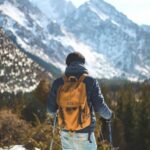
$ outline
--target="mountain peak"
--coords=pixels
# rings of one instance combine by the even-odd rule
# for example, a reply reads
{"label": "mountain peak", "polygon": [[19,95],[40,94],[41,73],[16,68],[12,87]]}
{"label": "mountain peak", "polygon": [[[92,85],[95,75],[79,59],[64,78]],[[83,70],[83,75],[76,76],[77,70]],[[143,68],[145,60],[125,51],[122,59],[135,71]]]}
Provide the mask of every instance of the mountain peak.
{"label": "mountain peak", "polygon": [[[75,7],[72,2],[64,0],[43,0],[45,1],[37,0],[30,0],[33,4],[37,6],[47,17],[54,21],[54,20],[60,23],[62,23],[65,18],[66,16],[67,18],[67,15],[73,12],[74,10],[75,12]],[[60,9],[60,8],[61,5],[61,8],[64,8],[62,9]]]}

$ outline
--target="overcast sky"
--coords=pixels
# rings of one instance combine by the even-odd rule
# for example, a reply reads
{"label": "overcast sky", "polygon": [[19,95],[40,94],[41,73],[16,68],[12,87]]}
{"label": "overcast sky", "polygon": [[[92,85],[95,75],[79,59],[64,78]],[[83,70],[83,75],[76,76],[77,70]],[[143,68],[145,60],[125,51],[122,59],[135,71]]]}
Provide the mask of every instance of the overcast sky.
{"label": "overcast sky", "polygon": [[[117,10],[121,11],[123,13],[129,17],[127,18],[129,18],[135,22],[141,25],[141,24],[145,24],[150,25],[150,0],[104,0],[107,2],[111,4],[117,8]],[[89,1],[87,0],[71,0],[77,7],[86,1]]]}

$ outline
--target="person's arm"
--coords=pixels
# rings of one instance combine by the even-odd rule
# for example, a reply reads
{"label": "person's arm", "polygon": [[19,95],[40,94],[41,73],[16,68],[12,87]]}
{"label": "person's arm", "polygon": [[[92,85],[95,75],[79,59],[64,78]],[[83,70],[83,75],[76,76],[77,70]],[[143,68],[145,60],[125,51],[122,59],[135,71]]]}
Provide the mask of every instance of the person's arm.
{"label": "person's arm", "polygon": [[50,115],[54,116],[55,115],[58,108],[57,101],[56,103],[57,99],[57,92],[58,88],[57,81],[55,80],[52,85],[52,87],[50,93],[48,97],[47,110],[49,114],[50,112]]}
{"label": "person's arm", "polygon": [[112,112],[107,105],[104,100],[104,98],[101,92],[101,89],[100,88],[97,80],[94,80],[93,87],[91,95],[91,98],[92,104],[96,113],[97,113],[102,117],[105,119],[111,119],[112,115]]}

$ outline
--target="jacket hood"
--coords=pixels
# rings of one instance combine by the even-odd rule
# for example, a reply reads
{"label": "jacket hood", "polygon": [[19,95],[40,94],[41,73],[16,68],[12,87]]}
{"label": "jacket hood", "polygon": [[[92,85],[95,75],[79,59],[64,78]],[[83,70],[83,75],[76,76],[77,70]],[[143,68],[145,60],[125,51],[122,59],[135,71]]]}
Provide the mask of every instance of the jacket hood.
{"label": "jacket hood", "polygon": [[65,75],[79,75],[79,76],[84,73],[88,74],[88,70],[85,68],[84,64],[83,64],[79,62],[73,62],[66,68],[65,73]]}

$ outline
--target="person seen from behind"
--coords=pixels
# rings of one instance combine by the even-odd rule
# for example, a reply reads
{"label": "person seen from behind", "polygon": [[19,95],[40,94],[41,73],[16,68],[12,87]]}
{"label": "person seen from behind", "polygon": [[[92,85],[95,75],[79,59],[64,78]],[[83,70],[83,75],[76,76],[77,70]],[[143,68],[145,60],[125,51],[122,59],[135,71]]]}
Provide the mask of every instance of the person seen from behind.
{"label": "person seen from behind", "polygon": [[88,71],[85,67],[85,57],[81,53],[77,52],[72,52],[67,56],[66,61],[67,66],[63,77],[58,78],[53,82],[51,90],[48,99],[48,113],[55,115],[58,111],[58,124],[61,130],[60,135],[62,147],[62,150],[97,150],[97,146],[95,138],[94,131],[96,120],[95,113],[98,113],[103,119],[110,120],[112,116],[112,112],[106,104],[97,80],[89,75]]}

